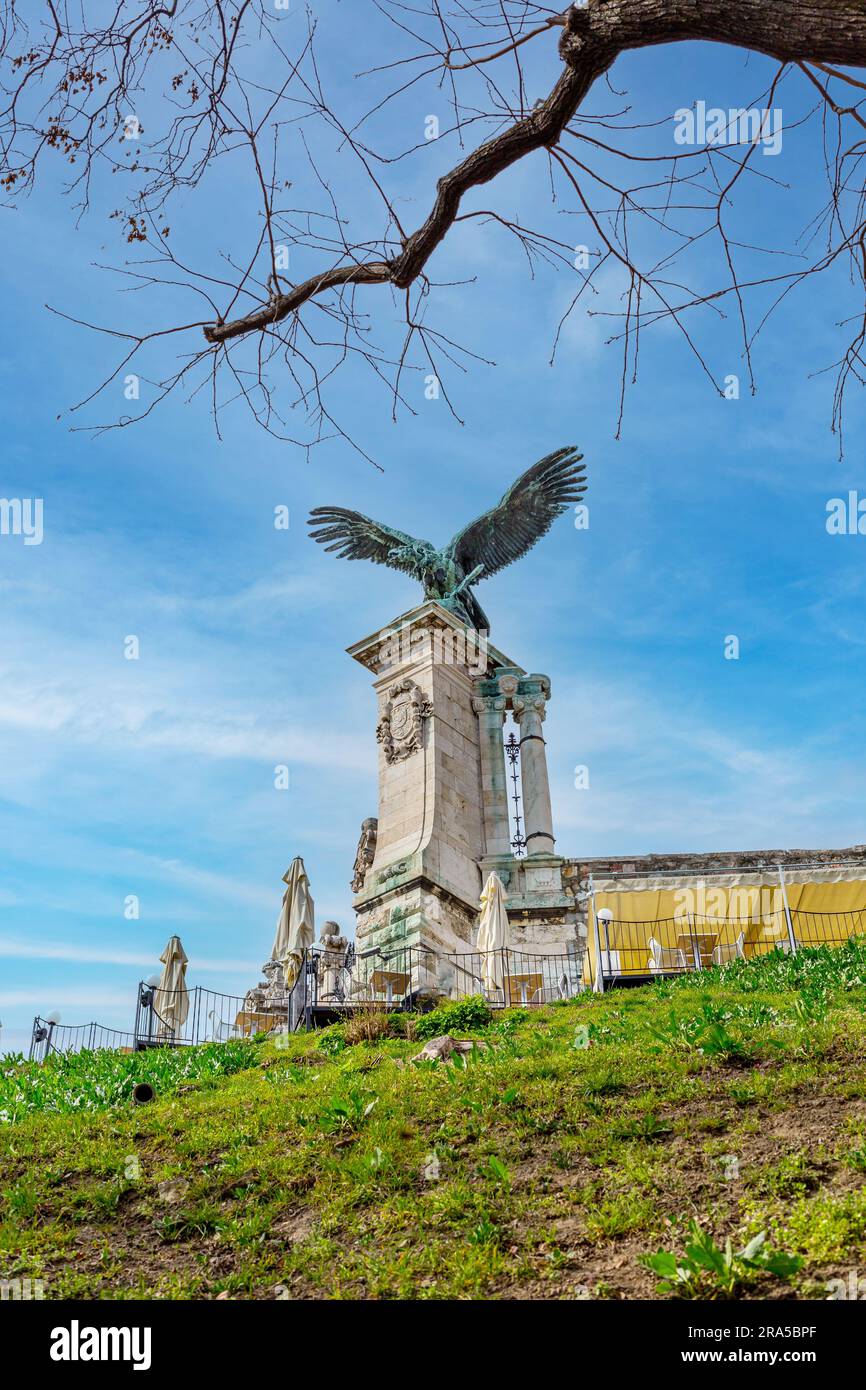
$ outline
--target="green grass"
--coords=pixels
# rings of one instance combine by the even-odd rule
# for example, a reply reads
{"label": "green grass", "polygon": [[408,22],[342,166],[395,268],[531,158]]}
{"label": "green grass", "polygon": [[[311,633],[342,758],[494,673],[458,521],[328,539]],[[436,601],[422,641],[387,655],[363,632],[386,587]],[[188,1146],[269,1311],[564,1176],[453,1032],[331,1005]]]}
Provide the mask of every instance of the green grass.
{"label": "green grass", "polygon": [[0,1125],[14,1123],[33,1111],[67,1113],[103,1110],[129,1101],[133,1087],[140,1082],[148,1082],[159,1096],[174,1092],[182,1085],[200,1084],[255,1065],[258,1060],[256,1041],[234,1040],[226,1043],[213,1043],[194,1048],[161,1048],[130,1054],[108,1051],[85,1051],[78,1054],[52,1054],[44,1065],[24,1062],[21,1057],[0,1059]]}
{"label": "green grass", "polygon": [[[460,1064],[410,1064],[422,1042],[398,1035],[349,1046],[342,1029],[272,1041],[125,1057],[102,1053],[37,1067],[7,1065],[0,1076],[0,1110],[16,1122],[0,1124],[0,1277],[43,1279],[46,1297],[314,1298],[822,1297],[824,1281],[866,1264],[866,946],[738,962],[700,976],[493,1017],[470,1013],[454,1031],[481,1044]],[[130,1105],[129,1088],[139,1078],[154,1083],[158,1099],[146,1108]]]}

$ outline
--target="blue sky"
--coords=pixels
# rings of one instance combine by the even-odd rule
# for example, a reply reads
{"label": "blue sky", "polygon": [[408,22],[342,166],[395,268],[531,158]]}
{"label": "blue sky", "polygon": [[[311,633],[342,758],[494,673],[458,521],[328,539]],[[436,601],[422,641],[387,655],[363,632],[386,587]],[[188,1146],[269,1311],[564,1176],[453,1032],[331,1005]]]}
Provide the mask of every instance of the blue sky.
{"label": "blue sky", "polygon": [[[337,441],[305,454],[262,433],[239,408],[225,413],[219,442],[204,400],[173,399],[141,425],[94,438],[56,417],[95,385],[110,360],[105,342],[45,311],[45,304],[104,323],[150,322],[170,301],[137,301],[92,263],[121,258],[101,204],[78,225],[49,185],[16,211],[2,210],[6,324],[0,364],[5,409],[1,496],[44,498],[44,543],[0,537],[3,637],[0,658],[0,1046],[23,1047],[33,1012],[59,1008],[65,1020],[130,1026],[135,980],[152,972],[168,935],[181,934],[195,982],[243,993],[268,953],[288,861],[304,855],[318,911],[353,929],[349,880],[360,820],[376,811],[375,706],[367,674],[344,649],[416,603],[417,586],[399,574],[334,560],[305,537],[308,508],[334,501],[440,543],[497,499],[524,467],[562,443],[579,444],[589,465],[590,530],[578,531],[566,516],[528,557],[479,590],[496,645],[527,669],[549,673],[554,688],[546,728],[559,850],[568,855],[849,844],[864,841],[864,538],[826,535],[826,500],[865,486],[862,400],[850,397],[844,463],[829,429],[833,375],[813,375],[839,353],[838,321],[857,309],[843,274],[804,286],[769,323],[755,352],[759,394],[728,402],[715,396],[670,325],[647,332],[618,443],[619,360],[604,319],[573,316],[550,368],[552,334],[574,288],[565,274],[528,277],[520,249],[496,228],[464,223],[436,255],[436,279],[475,281],[436,292],[434,322],[495,364],[447,379],[465,424],[425,397],[418,373],[407,388],[416,411],[391,424],[388,399],[352,366],[340,378],[339,417],[384,467],[381,473]],[[697,100],[747,105],[765,86],[771,65],[727,49],[692,48],[632,54],[612,74],[636,111],[658,120]],[[743,238],[769,245],[806,220],[822,199],[814,134],[792,128],[771,173],[790,190],[751,180],[740,205]],[[213,259],[246,232],[242,178],[237,196],[212,181],[174,214],[181,244]],[[328,3],[320,7],[322,72],[334,86],[377,52],[377,19]],[[445,142],[384,174],[410,226],[423,217],[434,178],[455,156]],[[484,189],[467,205],[532,216],[545,197],[546,167],[536,158]],[[743,370],[733,325],[705,313],[698,325],[715,378]],[[381,227],[356,166],[332,152],[323,148],[359,226]],[[406,143],[399,125],[435,111],[435,94],[418,92],[378,125],[379,144]],[[386,337],[399,333],[399,306],[378,288],[364,294]],[[693,278],[706,286],[720,278],[718,250],[705,245],[692,257]],[[527,57],[529,78],[545,91],[557,67],[551,46]],[[621,288],[613,274],[602,280],[596,308],[616,309]],[[780,105],[798,116],[809,102],[795,79]],[[89,418],[122,414],[119,386]],[[274,765],[290,765],[290,790],[274,789]],[[362,82],[344,90],[349,109],[363,110]],[[726,635],[740,637],[740,660],[723,659]],[[273,509],[290,507],[290,530],[274,530]],[[123,659],[126,635],[140,638],[140,660]],[[573,788],[575,765],[590,768],[589,790]],[[140,919],[124,919],[124,900],[139,897]],[[549,225],[572,236],[565,206]]]}

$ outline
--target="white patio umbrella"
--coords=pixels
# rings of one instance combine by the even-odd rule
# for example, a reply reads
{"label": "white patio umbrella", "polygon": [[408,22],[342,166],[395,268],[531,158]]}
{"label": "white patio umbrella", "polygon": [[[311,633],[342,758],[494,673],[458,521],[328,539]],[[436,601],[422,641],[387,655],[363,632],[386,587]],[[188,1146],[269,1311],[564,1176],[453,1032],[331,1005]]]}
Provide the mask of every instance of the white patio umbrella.
{"label": "white patio umbrella", "polygon": [[188,959],[179,937],[175,935],[170,938],[164,951],[160,957],[163,967],[159,982],[154,991],[153,1008],[159,1021],[156,1038],[173,1038],[182,1028],[189,1012],[189,996],[186,986],[186,970]]}
{"label": "white patio umbrella", "polygon": [[314,904],[310,891],[309,882],[302,858],[296,857],[282,879],[287,886],[277,924],[271,958],[282,965],[286,989],[290,991],[298,977],[305,949],[310,947],[314,940]]}
{"label": "white patio umbrella", "polygon": [[488,995],[504,989],[503,970],[503,951],[508,947],[508,919],[505,906],[507,899],[505,888],[495,872],[491,872],[484,887],[480,901],[481,910],[477,940],[477,949],[482,954],[481,975],[484,988]]}

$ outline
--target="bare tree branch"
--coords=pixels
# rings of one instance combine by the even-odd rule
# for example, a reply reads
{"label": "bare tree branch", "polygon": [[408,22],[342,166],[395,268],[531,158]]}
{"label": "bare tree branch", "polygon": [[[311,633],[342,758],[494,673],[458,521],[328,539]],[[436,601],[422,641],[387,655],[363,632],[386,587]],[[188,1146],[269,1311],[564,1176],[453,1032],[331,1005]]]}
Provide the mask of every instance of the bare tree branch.
{"label": "bare tree branch", "polygon": [[[666,317],[675,322],[704,373],[716,384],[704,354],[683,319],[698,307],[734,303],[750,381],[753,343],[767,317],[750,329],[746,292],[762,285],[777,290],[776,304],[800,282],[845,260],[866,294],[863,83],[844,68],[866,66],[866,0],[594,0],[562,9],[530,0],[462,0],[450,10],[439,0],[369,0],[372,10],[392,23],[395,42],[370,80],[399,69],[398,86],[376,93],[364,117],[346,119],[326,92],[316,56],[316,22],[310,17],[291,54],[273,9],[263,0],[130,0],[99,21],[87,17],[103,7],[81,0],[77,13],[46,0],[38,17],[24,21],[14,0],[0,0],[0,149],[3,187],[9,201],[32,190],[46,158],[63,158],[80,215],[91,209],[96,179],[115,178],[130,191],[112,211],[129,247],[147,247],[148,259],[123,268],[140,288],[191,290],[209,306],[209,318],[148,331],[104,330],[126,342],[123,361],[177,332],[203,332],[181,365],[157,382],[158,400],[202,369],[194,394],[206,384],[215,419],[226,404],[240,399],[267,429],[281,427],[276,394],[264,375],[280,359],[296,392],[288,407],[306,412],[310,429],[304,443],[347,432],[323,397],[323,386],[347,360],[364,361],[400,403],[404,373],[461,365],[465,350],[427,321],[431,260],[457,223],[480,216],[518,241],[533,274],[537,264],[569,265],[569,244],[494,207],[462,211],[467,196],[536,152],[546,157],[556,207],[583,220],[598,242],[595,269],[585,275],[565,317],[594,292],[597,268],[617,264],[624,278],[623,381],[636,375],[641,331]],[[733,240],[728,227],[731,202],[741,180],[773,178],[752,157],[757,141],[710,141],[695,149],[633,150],[630,136],[654,123],[625,121],[626,109],[605,116],[587,109],[590,93],[610,91],[609,69],[626,52],[688,41],[728,44],[769,57],[779,64],[767,100],[781,82],[799,81],[823,119],[829,196],[808,234],[826,241],[818,255],[769,276],[743,275],[740,259],[763,249]],[[382,172],[422,147],[380,153],[368,140],[365,129],[393,103],[430,81],[447,82],[459,142],[478,123],[493,132],[440,175],[427,216],[408,234]],[[194,191],[218,166],[236,170],[247,168],[258,207],[258,227],[246,252],[220,251],[227,271],[216,275],[206,253],[197,258],[174,250],[167,209],[177,193]],[[329,171],[333,152],[310,143],[312,128],[329,132],[356,165],[382,214],[365,236],[347,235],[358,219]],[[384,284],[406,325],[403,341],[390,355],[372,345],[360,290]],[[725,284],[701,293],[669,274],[684,251],[710,239],[719,244]],[[286,178],[282,141],[295,136],[318,198],[294,207],[295,176]],[[866,310],[853,341],[839,360],[834,424],[838,424],[846,381],[866,376],[861,358]],[[529,53],[551,66],[548,93],[530,105],[522,62]],[[659,166],[659,176],[626,187],[611,170],[610,161]],[[642,226],[669,242],[642,266],[633,230]],[[281,256],[288,246],[307,272],[295,282]],[[163,124],[145,138],[138,108]],[[227,401],[219,396],[219,369],[224,367],[232,389]],[[252,360],[231,357],[249,339]]]}

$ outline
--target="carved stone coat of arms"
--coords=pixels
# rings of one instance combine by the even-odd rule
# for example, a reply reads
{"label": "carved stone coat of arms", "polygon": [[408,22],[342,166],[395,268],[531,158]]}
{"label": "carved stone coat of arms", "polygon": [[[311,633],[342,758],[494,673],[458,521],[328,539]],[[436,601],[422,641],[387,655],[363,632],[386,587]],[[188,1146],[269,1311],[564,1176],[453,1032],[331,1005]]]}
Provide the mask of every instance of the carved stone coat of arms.
{"label": "carved stone coat of arms", "polygon": [[401,760],[423,746],[423,721],[432,715],[433,706],[415,682],[409,679],[405,679],[390,688],[382,717],[377,727],[376,736],[383,745],[386,760],[391,763]]}

